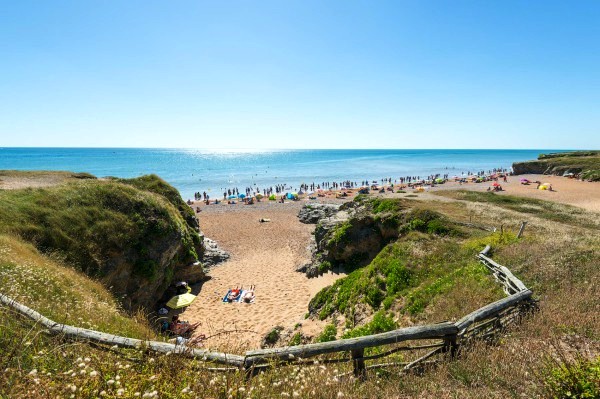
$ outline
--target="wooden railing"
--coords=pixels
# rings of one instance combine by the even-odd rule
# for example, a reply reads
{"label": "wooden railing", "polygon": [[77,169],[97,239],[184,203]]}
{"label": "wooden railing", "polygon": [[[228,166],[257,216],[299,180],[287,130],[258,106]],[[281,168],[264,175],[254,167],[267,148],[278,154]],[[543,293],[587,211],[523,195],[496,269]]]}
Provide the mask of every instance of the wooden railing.
{"label": "wooden railing", "polygon": [[[405,371],[431,363],[431,358],[437,355],[455,357],[461,348],[474,339],[486,339],[496,336],[509,325],[520,320],[523,315],[535,305],[531,291],[506,267],[498,264],[488,257],[489,245],[476,256],[493,274],[509,296],[485,306],[467,315],[454,323],[445,322],[437,324],[401,328],[393,331],[362,337],[311,344],[247,351],[244,356],[217,352],[157,341],[148,341],[117,336],[96,331],[56,323],[33,310],[1,294],[0,302],[44,326],[53,334],[60,334],[69,339],[84,340],[106,345],[140,349],[162,353],[173,353],[246,370],[251,375],[259,370],[277,365],[293,363],[297,364],[336,363],[350,362],[354,365],[352,373],[357,377],[364,378],[368,369],[380,367],[401,367]],[[392,361],[367,365],[366,362],[391,356],[395,356]],[[412,360],[404,355],[400,356],[399,352],[407,352],[414,355]],[[371,350],[369,354],[365,355],[365,350]]]}

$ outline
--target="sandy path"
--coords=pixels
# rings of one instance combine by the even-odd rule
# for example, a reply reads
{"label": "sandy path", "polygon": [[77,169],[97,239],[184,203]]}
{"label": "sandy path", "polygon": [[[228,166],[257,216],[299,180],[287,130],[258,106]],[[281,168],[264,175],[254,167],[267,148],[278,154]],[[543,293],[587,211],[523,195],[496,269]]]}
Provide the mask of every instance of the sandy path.
{"label": "sandy path", "polygon": [[[328,275],[315,279],[308,279],[302,274],[295,271],[297,266],[311,258],[307,248],[314,226],[300,223],[296,216],[303,203],[263,203],[258,206],[215,206],[203,207],[199,217],[201,227],[206,236],[217,241],[222,248],[230,253],[232,258],[208,272],[211,279],[203,284],[196,300],[183,314],[184,319],[203,322],[202,332],[210,336],[223,330],[244,330],[233,334],[222,334],[208,340],[205,346],[234,349],[257,348],[262,337],[274,327],[279,325],[289,328],[298,323],[310,324],[304,320],[310,299],[322,288],[333,283],[338,276]],[[256,300],[253,304],[237,303],[223,303],[222,298],[229,289],[238,285],[248,287],[252,284],[256,285]],[[269,218],[271,223],[258,223],[259,218]]]}

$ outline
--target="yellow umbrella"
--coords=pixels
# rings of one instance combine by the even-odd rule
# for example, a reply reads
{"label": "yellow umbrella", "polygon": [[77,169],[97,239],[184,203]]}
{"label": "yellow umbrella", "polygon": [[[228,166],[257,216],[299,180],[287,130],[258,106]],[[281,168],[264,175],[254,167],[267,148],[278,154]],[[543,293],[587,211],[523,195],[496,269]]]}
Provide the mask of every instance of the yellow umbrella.
{"label": "yellow umbrella", "polygon": [[166,305],[172,309],[177,309],[188,306],[196,299],[196,296],[190,293],[187,293],[175,296],[168,301]]}

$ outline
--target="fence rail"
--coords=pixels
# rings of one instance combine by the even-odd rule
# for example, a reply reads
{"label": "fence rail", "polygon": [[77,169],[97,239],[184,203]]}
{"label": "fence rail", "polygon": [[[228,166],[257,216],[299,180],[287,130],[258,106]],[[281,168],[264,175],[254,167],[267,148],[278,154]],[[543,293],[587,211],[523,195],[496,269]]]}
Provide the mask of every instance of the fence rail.
{"label": "fence rail", "polygon": [[[462,347],[474,339],[484,339],[497,335],[509,325],[520,320],[535,302],[532,298],[532,292],[507,268],[487,257],[491,246],[487,246],[476,256],[493,274],[508,296],[474,311],[454,323],[445,322],[436,324],[402,328],[384,333],[349,339],[342,339],[329,342],[249,351],[242,355],[215,352],[163,342],[133,339],[57,323],[4,295],[0,294],[0,302],[47,328],[50,333],[62,335],[69,339],[90,341],[100,344],[146,350],[161,353],[172,353],[246,370],[250,375],[259,370],[278,364],[311,364],[317,362],[317,358],[325,355],[331,357],[320,361],[327,363],[352,362],[354,376],[364,379],[367,370],[377,367],[401,367],[405,371],[432,363],[431,358],[437,355],[447,354],[454,358]],[[394,361],[369,365],[364,362],[391,356],[399,352],[411,352],[417,357],[409,362],[404,356]],[[365,349],[389,346],[387,351],[365,355]],[[330,358],[337,353],[347,354],[340,358]],[[407,345],[410,340],[414,345]]]}

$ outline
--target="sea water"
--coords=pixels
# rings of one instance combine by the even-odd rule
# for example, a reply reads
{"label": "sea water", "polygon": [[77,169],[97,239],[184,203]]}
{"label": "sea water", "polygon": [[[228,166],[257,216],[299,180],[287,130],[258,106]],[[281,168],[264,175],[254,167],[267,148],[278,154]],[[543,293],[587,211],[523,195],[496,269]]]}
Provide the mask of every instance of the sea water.
{"label": "sea water", "polygon": [[214,198],[221,197],[224,189],[238,187],[241,193],[247,186],[262,189],[281,183],[296,190],[301,183],[316,183],[351,180],[356,182],[378,180],[385,178],[395,179],[401,176],[418,176],[422,178],[434,174],[446,174],[452,176],[470,172],[485,171],[495,168],[510,168],[513,162],[535,159],[540,153],[559,152],[555,150],[328,150],[229,150],[106,148],[0,148],[0,169],[29,170],[60,170],[91,173],[99,177],[110,176],[129,178],[151,173],[155,173],[177,188],[185,199],[193,198],[194,192],[206,192]]}

